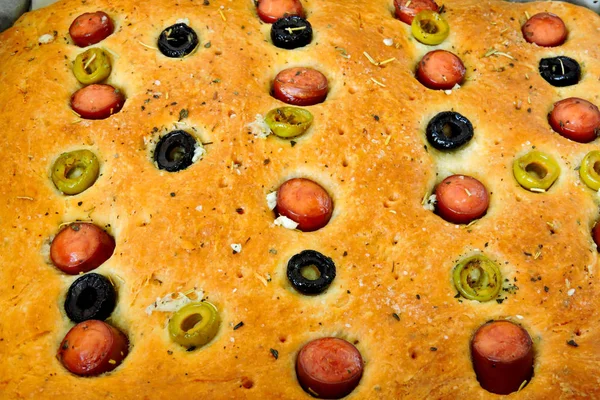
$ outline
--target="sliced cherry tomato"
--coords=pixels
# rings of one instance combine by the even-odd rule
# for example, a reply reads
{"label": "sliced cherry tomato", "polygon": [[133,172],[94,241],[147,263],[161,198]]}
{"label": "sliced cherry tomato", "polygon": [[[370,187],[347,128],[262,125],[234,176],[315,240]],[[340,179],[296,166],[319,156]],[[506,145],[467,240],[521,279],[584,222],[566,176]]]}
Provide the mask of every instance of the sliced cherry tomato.
{"label": "sliced cherry tomato", "polygon": [[438,5],[432,0],[394,0],[395,11],[395,15],[398,19],[407,24],[412,24],[415,15],[421,11],[426,10],[430,10],[436,12],[440,11]]}
{"label": "sliced cherry tomato", "polygon": [[125,102],[125,97],[120,90],[106,84],[94,84],[78,90],[71,96],[71,106],[75,112],[85,119],[89,119],[93,120],[104,119],[120,111]]}
{"label": "sliced cherry tomato", "polygon": [[363,373],[363,360],[361,355],[354,345],[342,339],[333,337],[325,337],[308,343],[301,350],[296,361],[296,369],[298,380],[305,391],[319,398],[334,399],[342,398],[352,392],[359,383]]}
{"label": "sliced cherry tomato", "polygon": [[498,394],[507,394],[517,391],[523,383],[531,379],[533,372],[533,349],[531,337],[525,329],[520,326],[505,320],[487,322],[477,330],[471,342],[471,350],[473,365],[478,380],[483,388],[490,392]]}
{"label": "sliced cherry tomato", "polygon": [[296,67],[283,70],[276,75],[273,85],[273,94],[275,98],[286,103],[299,106],[307,106],[317,104],[323,102],[327,96],[328,90],[328,79],[320,72],[312,68]]}
{"label": "sliced cherry tomato", "polygon": [[110,17],[105,13],[101,11],[99,11],[92,13],[86,13],[79,16],[74,20],[69,29],[70,36],[76,45],[80,47],[84,47],[95,44],[103,40],[114,32],[114,25]]}
{"label": "sliced cherry tomato", "polygon": [[128,353],[129,342],[126,336],[119,330],[99,320],[88,320],[75,325],[67,334],[63,340],[57,353],[57,357],[70,372],[80,376],[95,376],[112,370],[119,366]]}
{"label": "sliced cherry tomato", "polygon": [[460,58],[451,52],[444,50],[434,50],[426,54],[419,63],[416,74],[417,79],[427,88],[439,90],[447,90],[452,89],[455,85],[463,83],[466,71],[465,67]]}
{"label": "sliced cherry tomato", "polygon": [[258,0],[257,13],[261,20],[266,23],[274,23],[279,19],[287,16],[296,15],[304,18],[305,15],[302,4],[300,0]]}
{"label": "sliced cherry tomato", "polygon": [[545,47],[554,47],[563,44],[567,37],[567,29],[561,18],[554,14],[544,12],[533,15],[523,26],[522,31],[523,36],[527,42],[536,44]]}
{"label": "sliced cherry tomato", "polygon": [[94,224],[88,223],[72,223],[59,232],[52,241],[50,249],[50,256],[55,266],[64,272],[71,275],[75,275],[93,270],[102,264],[112,256],[115,246],[115,241],[109,234]]}
{"label": "sliced cherry tomato", "polygon": [[307,232],[317,230],[327,225],[331,217],[333,210],[333,202],[330,196],[325,189],[313,181],[303,178],[294,178],[283,183],[277,192],[277,212],[281,215],[285,216],[298,223],[297,229]]}
{"label": "sliced cherry tomato", "polygon": [[447,221],[457,224],[467,224],[474,220],[483,216],[487,211],[489,204],[489,195],[484,185],[476,179],[472,177],[463,175],[452,175],[443,180],[437,187],[435,192],[437,201],[436,208],[437,213]]}
{"label": "sliced cherry tomato", "polygon": [[600,111],[597,106],[581,98],[571,97],[555,103],[553,109],[548,117],[550,124],[554,131],[571,140],[582,143],[586,143],[594,140],[600,132]]}
{"label": "sliced cherry tomato", "polygon": [[414,37],[420,42],[427,45],[437,45],[443,42],[448,37],[450,28],[446,20],[439,14],[433,11],[427,10],[419,12],[412,21],[411,26],[411,31]]}
{"label": "sliced cherry tomato", "polygon": [[593,239],[596,244],[598,251],[600,251],[600,223],[596,223],[596,224],[592,230],[592,235]]}

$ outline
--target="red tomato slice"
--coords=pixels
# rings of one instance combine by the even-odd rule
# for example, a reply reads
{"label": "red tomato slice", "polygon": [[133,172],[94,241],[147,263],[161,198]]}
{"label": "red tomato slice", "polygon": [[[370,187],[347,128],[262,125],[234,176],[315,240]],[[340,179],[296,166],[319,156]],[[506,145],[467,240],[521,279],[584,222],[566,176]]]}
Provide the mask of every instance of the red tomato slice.
{"label": "red tomato slice", "polygon": [[125,97],[121,91],[107,84],[92,84],[76,91],[71,98],[71,105],[74,111],[79,114],[82,118],[94,120],[104,119],[120,111],[125,102]]}
{"label": "red tomato slice", "polygon": [[538,13],[533,16],[523,25],[522,30],[523,36],[527,42],[536,44],[545,47],[554,47],[563,44],[567,37],[567,29],[561,18],[554,14],[550,13]]}
{"label": "red tomato slice", "polygon": [[518,390],[524,381],[529,381],[533,373],[533,349],[531,337],[525,329],[511,322],[503,320],[486,323],[477,330],[471,342],[471,349],[473,366],[481,386],[488,391],[498,394],[508,394]]}
{"label": "red tomato slice", "polygon": [[296,15],[304,18],[305,15],[302,4],[299,0],[258,0],[257,13],[261,20],[266,23],[273,23],[281,18],[292,15]]}
{"label": "red tomato slice", "polygon": [[418,65],[416,76],[419,81],[425,86],[431,89],[442,90],[447,90],[451,89],[457,84],[461,84],[464,79],[466,71],[465,67],[460,58],[453,53],[443,50],[436,50],[428,53],[422,58]]}
{"label": "red tomato slice", "polygon": [[430,10],[435,12],[439,12],[439,6],[432,0],[394,0],[395,12],[396,18],[409,25],[411,25],[414,18],[420,11],[426,10]]}
{"label": "red tomato slice", "polygon": [[342,339],[331,337],[325,337],[311,342],[304,346],[298,356],[296,366],[297,377],[303,388],[308,392],[321,398],[338,399],[347,395],[358,385],[363,373],[363,360],[360,353],[354,345]]}
{"label": "red tomato slice", "polygon": [[553,109],[548,117],[551,127],[558,133],[571,140],[582,143],[586,143],[594,140],[598,135],[600,131],[600,111],[597,106],[583,99],[572,97],[560,101],[554,104]]}
{"label": "red tomato slice", "polygon": [[275,98],[291,105],[306,106],[317,104],[324,101],[328,92],[328,79],[320,72],[311,68],[296,67],[283,70],[276,75],[273,85],[273,94]]}
{"label": "red tomato slice", "polygon": [[437,187],[435,192],[437,201],[436,208],[437,213],[448,222],[459,224],[467,224],[485,214],[489,205],[489,195],[484,185],[473,177],[461,175],[452,175],[443,180]]}
{"label": "red tomato slice", "polygon": [[89,223],[73,223],[59,232],[52,241],[50,249],[50,256],[55,266],[64,272],[71,275],[75,275],[93,270],[102,264],[112,256],[115,246],[115,241],[110,235],[96,225]]}
{"label": "red tomato slice", "polygon": [[330,196],[325,189],[318,184],[308,179],[302,178],[294,178],[283,183],[277,193],[277,212],[281,215],[285,216],[298,223],[298,229],[306,232],[310,231],[314,231],[323,227],[329,222],[333,211],[333,202]]}
{"label": "red tomato slice", "polygon": [[128,354],[128,338],[120,331],[100,320],[88,320],[75,325],[67,334],[63,340],[57,353],[57,357],[70,372],[80,376],[95,376],[115,369]]}
{"label": "red tomato slice", "polygon": [[86,13],[79,16],[74,20],[69,29],[70,35],[75,44],[80,47],[85,47],[100,42],[113,33],[114,29],[114,25],[110,17],[105,13],[101,11],[98,11],[94,13]]}

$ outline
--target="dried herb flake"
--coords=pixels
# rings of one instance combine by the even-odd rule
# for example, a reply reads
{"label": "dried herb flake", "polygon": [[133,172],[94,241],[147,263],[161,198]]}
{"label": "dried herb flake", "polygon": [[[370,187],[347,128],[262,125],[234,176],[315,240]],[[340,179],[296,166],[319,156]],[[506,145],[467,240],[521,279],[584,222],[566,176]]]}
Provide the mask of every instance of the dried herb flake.
{"label": "dried herb flake", "polygon": [[183,120],[184,119],[188,118],[189,114],[189,113],[187,109],[181,109],[179,115],[179,122]]}

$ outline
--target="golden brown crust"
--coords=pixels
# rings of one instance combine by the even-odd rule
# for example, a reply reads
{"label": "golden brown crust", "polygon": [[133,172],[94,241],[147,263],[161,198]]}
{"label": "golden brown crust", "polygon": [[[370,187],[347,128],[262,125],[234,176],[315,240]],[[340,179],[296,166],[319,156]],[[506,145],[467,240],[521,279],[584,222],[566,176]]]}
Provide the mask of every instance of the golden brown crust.
{"label": "golden brown crust", "polygon": [[[536,350],[534,379],[515,398],[530,399],[600,397],[600,290],[597,282],[598,254],[589,233],[598,215],[598,195],[581,184],[576,168],[585,154],[599,145],[573,143],[552,132],[545,118],[555,101],[575,95],[600,105],[600,18],[589,10],[558,2],[518,4],[489,0],[449,0],[444,3],[452,33],[440,47],[458,53],[467,68],[467,83],[450,94],[426,89],[414,78],[414,67],[428,48],[410,39],[409,27],[392,17],[392,0],[354,1],[309,0],[304,3],[315,34],[312,45],[292,51],[276,49],[268,40],[269,25],[260,24],[250,0],[202,5],[202,1],[161,2],[123,0],[65,1],[27,15],[0,36],[0,117],[2,257],[0,261],[0,389],[1,398],[152,398],[193,397],[210,398],[309,398],[296,381],[293,362],[301,346],[311,339],[332,335],[355,341],[366,363],[361,383],[348,398],[495,398],[478,385],[469,356],[469,341],[476,328],[489,319],[510,317],[529,329]],[[119,289],[118,306],[109,322],[127,332],[132,350],[120,367],[105,376],[81,379],[67,372],[55,358],[57,347],[71,325],[61,307],[72,279],[46,262],[43,249],[61,224],[78,218],[107,226],[118,243],[113,257],[96,271],[112,276]],[[128,98],[122,111],[104,121],[81,121],[69,110],[69,97],[79,86],[71,71],[71,62],[81,50],[69,42],[68,27],[78,14],[104,9],[115,21],[116,32],[99,45],[112,53],[114,68],[108,82],[123,89]],[[294,145],[274,137],[256,139],[245,126],[281,103],[269,96],[270,81],[282,69],[292,66],[314,66],[330,79],[330,94],[324,103],[309,107],[315,118],[312,129]],[[166,327],[170,313],[146,314],[145,308],[160,296],[198,286],[220,310],[223,324],[215,341],[190,353],[170,341]],[[313,177],[331,193],[336,208],[328,227],[309,234],[276,227],[264,197],[291,176]],[[492,192],[488,215],[467,228],[447,223],[421,205],[422,198],[450,172],[476,176]],[[517,287],[501,304],[458,301],[449,274],[457,259],[478,249],[498,261],[505,276]],[[190,112],[185,121],[207,145],[207,155],[185,171],[173,174],[157,170],[150,159],[150,140],[173,127],[183,108]],[[333,259],[339,272],[328,292],[312,298],[292,292],[284,275],[288,258],[305,249],[316,249]],[[63,151],[91,148],[101,160],[101,176],[92,188],[71,198],[59,195],[48,176],[53,161]],[[475,126],[475,138],[466,149],[447,155],[425,147],[424,128],[432,115],[452,108],[468,117]],[[513,158],[534,146],[557,157],[563,173],[547,194],[528,193],[516,184],[511,171]],[[519,30],[526,17],[544,10],[561,16],[570,32],[564,46],[541,49],[525,42]],[[202,45],[193,56],[171,61],[152,49],[161,30],[181,18],[188,18]],[[541,57],[564,54],[581,62],[584,76],[578,85],[561,89],[550,86],[536,72]],[[396,58],[384,66],[375,66],[363,55],[365,51],[377,61]],[[57,36],[50,44],[37,43],[44,33]],[[232,254],[231,243],[242,243],[242,253]],[[488,55],[491,48],[512,56]]]}

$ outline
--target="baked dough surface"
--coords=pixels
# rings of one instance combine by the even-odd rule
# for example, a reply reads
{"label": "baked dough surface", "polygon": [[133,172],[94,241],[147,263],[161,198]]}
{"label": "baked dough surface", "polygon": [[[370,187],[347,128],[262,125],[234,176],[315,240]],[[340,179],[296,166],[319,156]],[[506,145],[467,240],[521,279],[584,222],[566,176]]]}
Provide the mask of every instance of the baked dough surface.
{"label": "baked dough surface", "polygon": [[[253,399],[308,399],[296,380],[294,365],[299,348],[312,339],[332,335],[355,341],[366,363],[361,382],[348,399],[496,398],[479,386],[471,365],[468,345],[473,332],[487,320],[509,317],[529,330],[535,345],[535,376],[513,399],[600,398],[600,289],[597,281],[598,253],[589,233],[598,216],[598,195],[581,183],[576,168],[585,154],[599,145],[570,142],[552,131],[545,118],[555,101],[575,95],[600,105],[600,18],[589,10],[557,1],[521,4],[489,0],[448,0],[444,3],[451,34],[439,47],[457,53],[467,68],[467,83],[449,94],[424,88],[412,74],[420,57],[431,49],[412,40],[408,26],[392,17],[392,0],[303,0],[315,33],[312,45],[291,51],[277,49],[269,42],[269,25],[260,24],[251,1],[200,1],[66,0],[26,15],[0,37],[0,152],[2,160],[0,222],[0,398],[166,399],[170,398]],[[128,333],[131,353],[115,371],[92,379],[71,375],[55,357],[59,343],[72,325],[61,307],[72,278],[48,264],[48,243],[61,224],[77,220],[91,221],[105,227],[116,239],[115,255],[95,272],[110,276],[118,287],[118,306],[108,322]],[[108,82],[124,90],[127,100],[121,112],[103,121],[82,121],[70,111],[69,96],[80,87],[71,71],[71,62],[82,50],[72,44],[67,29],[76,15],[103,9],[115,22],[116,32],[98,45],[112,53],[113,71]],[[291,66],[312,66],[328,76],[331,90],[325,103],[309,107],[315,118],[312,129],[292,146],[289,141],[249,135],[247,125],[281,103],[269,95],[270,83],[278,71]],[[149,316],[144,310],[159,296],[199,287],[218,308],[223,321],[218,336],[207,346],[189,353],[169,339],[166,326],[171,313],[155,312]],[[318,232],[303,233],[275,226],[265,196],[291,177],[312,177],[331,193],[335,206],[332,221]],[[469,227],[450,225],[420,203],[439,180],[452,173],[470,174],[484,183],[492,194],[488,214]],[[496,260],[513,287],[501,304],[457,300],[450,273],[457,260],[478,250]],[[157,136],[174,128],[182,109],[189,111],[181,126],[208,144],[206,157],[177,174],[157,170],[150,157]],[[289,257],[305,249],[315,249],[334,259],[338,277],[324,294],[310,298],[292,291],[284,274]],[[51,164],[63,151],[90,148],[101,160],[101,176],[91,188],[77,196],[62,196],[49,179]],[[563,173],[547,194],[523,191],[511,174],[513,158],[534,147],[556,156]],[[476,136],[465,149],[445,154],[425,147],[424,127],[436,113],[453,109],[470,118]],[[543,10],[560,15],[570,32],[567,42],[558,48],[541,48],[525,42],[519,29],[527,17]],[[201,38],[199,51],[182,60],[168,59],[152,48],[161,30],[185,17]],[[564,89],[550,86],[537,73],[539,58],[565,54],[583,64],[581,83]],[[362,53],[378,61],[396,57],[384,66],[374,66]],[[50,44],[40,44],[37,39],[47,33],[56,37]],[[483,56],[492,48],[512,56]],[[233,255],[232,243],[242,244],[242,252]]]}

